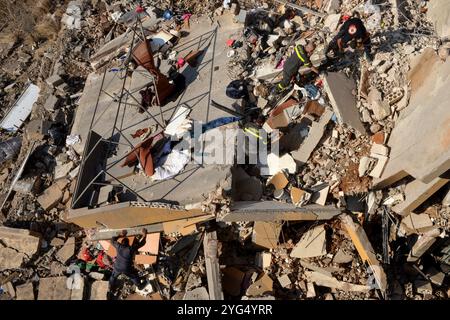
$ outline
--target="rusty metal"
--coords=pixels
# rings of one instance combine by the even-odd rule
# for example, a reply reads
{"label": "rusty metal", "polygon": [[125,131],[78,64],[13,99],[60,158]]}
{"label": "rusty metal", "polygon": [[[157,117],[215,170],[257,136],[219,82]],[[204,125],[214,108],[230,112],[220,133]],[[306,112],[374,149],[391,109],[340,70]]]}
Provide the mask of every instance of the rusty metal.
{"label": "rusty metal", "polygon": [[148,41],[141,41],[134,49],[132,54],[133,58],[139,65],[143,67],[148,71],[155,77],[156,88],[157,104],[161,106],[167,98],[174,90],[175,86],[169,82],[168,78],[160,72],[154,63],[154,59]]}

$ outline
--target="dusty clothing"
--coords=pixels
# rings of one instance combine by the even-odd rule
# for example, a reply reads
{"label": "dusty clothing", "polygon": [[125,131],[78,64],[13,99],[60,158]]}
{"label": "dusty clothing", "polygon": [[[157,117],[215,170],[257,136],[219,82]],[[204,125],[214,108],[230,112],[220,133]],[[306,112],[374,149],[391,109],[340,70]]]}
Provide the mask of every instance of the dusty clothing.
{"label": "dusty clothing", "polygon": [[[359,46],[364,46],[366,53],[370,53],[371,49],[371,43],[370,36],[365,27],[362,21],[358,18],[353,18],[346,21],[341,27],[337,35],[333,39],[330,43],[327,52],[331,51],[338,52],[339,48],[337,43],[338,39],[341,39],[342,48],[346,48],[350,47],[355,49]],[[355,34],[351,34],[349,30],[352,26],[357,28]]]}
{"label": "dusty clothing", "polygon": [[294,49],[294,51],[290,57],[286,60],[283,69],[283,79],[278,85],[278,89],[283,90],[289,85],[292,79],[297,73],[299,71],[300,67],[305,66],[310,67],[311,63],[307,54],[305,50],[301,45],[297,45]]}
{"label": "dusty clothing", "polygon": [[113,272],[109,280],[110,290],[114,285],[115,281],[119,275],[123,274],[130,278],[133,283],[138,286],[139,284],[138,278],[134,270],[133,265],[133,258],[138,249],[145,245],[146,241],[146,236],[140,241],[136,242],[131,246],[121,244],[117,241],[118,237],[114,237],[112,240],[112,244],[117,251],[117,255],[114,264],[113,268]]}

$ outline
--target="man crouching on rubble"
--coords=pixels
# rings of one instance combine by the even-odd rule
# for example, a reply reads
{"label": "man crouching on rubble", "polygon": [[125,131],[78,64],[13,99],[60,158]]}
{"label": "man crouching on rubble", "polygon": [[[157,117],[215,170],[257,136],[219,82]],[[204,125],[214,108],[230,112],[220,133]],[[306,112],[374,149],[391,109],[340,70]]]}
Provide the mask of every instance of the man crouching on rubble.
{"label": "man crouching on rubble", "polygon": [[[146,241],[147,230],[144,228],[141,233],[143,238],[139,241],[135,241],[133,245],[130,245],[129,240],[126,236],[127,232],[124,230],[117,236],[112,238],[112,244],[117,251],[117,256],[113,266],[113,271],[111,276],[109,280],[109,290],[111,294],[116,280],[122,273],[126,276],[135,284],[138,289],[142,289],[142,286],[136,272],[133,267],[133,258],[138,249],[145,245]],[[117,241],[119,237],[123,237],[121,244]]]}
{"label": "man crouching on rubble", "polygon": [[318,69],[313,66],[310,60],[310,57],[313,53],[315,49],[315,45],[310,42],[304,47],[298,44],[294,47],[294,51],[290,57],[285,61],[283,68],[283,78],[281,82],[277,84],[276,88],[276,92],[282,92],[288,88],[292,80],[297,74],[302,66],[308,67],[317,74],[319,74]]}
{"label": "man crouching on rubble", "polygon": [[371,42],[370,35],[367,31],[361,19],[355,17],[346,21],[341,27],[337,35],[333,39],[330,43],[326,51],[327,57],[331,51],[335,56],[340,55],[347,51],[353,51],[362,47],[364,47],[365,55],[366,59],[370,62],[372,61],[371,46]]}

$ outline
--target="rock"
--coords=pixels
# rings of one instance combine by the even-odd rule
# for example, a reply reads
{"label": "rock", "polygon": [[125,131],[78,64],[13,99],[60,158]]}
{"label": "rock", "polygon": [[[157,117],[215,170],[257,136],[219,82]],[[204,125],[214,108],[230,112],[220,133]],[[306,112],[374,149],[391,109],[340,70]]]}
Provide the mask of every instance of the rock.
{"label": "rock", "polygon": [[259,267],[263,269],[269,268],[271,264],[272,256],[270,252],[258,252],[256,255],[255,260],[255,264]]}
{"label": "rock", "polygon": [[24,284],[16,287],[16,300],[35,300],[34,289],[33,290],[33,285],[30,281],[30,283]]}
{"label": "rock", "polygon": [[328,0],[324,7],[324,11],[329,14],[332,13],[338,12],[340,8],[341,2],[341,0]]}
{"label": "rock", "polygon": [[312,298],[316,297],[316,293],[315,291],[314,284],[312,282],[308,282],[307,285],[307,290],[306,297],[308,298]]}
{"label": "rock", "polygon": [[108,286],[108,281],[96,281],[92,284],[90,294],[90,300],[107,300],[107,294],[109,289]]}
{"label": "rock", "polygon": [[290,256],[294,258],[305,258],[316,257],[321,256],[326,254],[326,236],[324,227],[325,226],[321,225],[309,230],[302,236],[300,240],[293,249]]}
{"label": "rock", "polygon": [[405,56],[406,55],[410,55],[414,52],[416,51],[415,47],[411,45],[405,45],[403,48]]}
{"label": "rock", "polygon": [[388,103],[382,100],[381,93],[376,89],[372,88],[369,93],[368,98],[368,102],[372,111],[373,111],[374,115],[374,119],[379,121],[384,119],[387,117],[391,114],[391,109]]}

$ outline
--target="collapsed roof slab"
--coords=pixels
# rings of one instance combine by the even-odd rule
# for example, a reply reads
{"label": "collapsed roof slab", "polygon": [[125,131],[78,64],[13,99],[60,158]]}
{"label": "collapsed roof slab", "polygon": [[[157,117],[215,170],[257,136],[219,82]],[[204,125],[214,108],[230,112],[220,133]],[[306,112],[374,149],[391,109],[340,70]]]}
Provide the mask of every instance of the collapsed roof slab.
{"label": "collapsed roof slab", "polygon": [[409,175],[427,184],[450,169],[450,109],[447,104],[450,99],[450,75],[450,59],[443,63],[433,49],[428,48],[413,60],[409,76],[411,83],[411,97],[409,106],[403,110],[393,130],[388,142],[391,151],[389,160],[381,177],[374,180],[374,188],[383,188]]}
{"label": "collapsed roof slab", "polygon": [[[159,107],[149,107],[145,113],[139,113],[140,96],[138,86],[143,86],[151,80],[144,73],[137,69],[124,80],[120,78],[124,73],[107,70],[104,82],[103,75],[92,74],[88,77],[83,94],[79,102],[71,134],[81,136],[81,143],[73,145],[76,151],[81,155],[87,142],[88,133],[92,130],[99,134],[103,139],[111,139],[113,126],[119,127],[115,131],[116,155],[107,159],[108,173],[119,179],[122,183],[138,194],[141,201],[164,201],[184,205],[203,201],[208,194],[222,184],[226,184],[230,175],[230,166],[219,164],[203,164],[189,163],[180,174],[170,179],[155,182],[145,175],[133,174],[133,168],[121,167],[120,158],[127,154],[133,147],[142,141],[138,138],[132,138],[131,135],[139,129],[148,128],[156,124],[171,119],[179,108],[189,108],[191,120],[207,122],[230,114],[216,108],[212,108],[210,102],[212,97],[221,104],[229,106],[237,101],[226,96],[224,88],[228,83],[227,66],[228,59],[226,51],[218,48],[243,26],[232,23],[232,14],[219,17],[220,26],[211,26],[210,20],[206,17],[199,19],[197,24],[189,30],[189,36],[182,38],[174,49],[181,56],[185,56],[192,51],[202,50],[203,54],[198,59],[197,68],[186,64],[179,72],[185,77],[187,89],[180,95],[162,106],[162,116]],[[121,99],[122,105],[116,97],[121,97],[123,84],[126,92],[134,92],[134,98],[127,94]],[[104,180],[108,183],[117,184],[116,180],[108,175]],[[137,200],[131,196],[122,201]],[[99,103],[93,119],[93,113],[98,100]],[[94,123],[90,130],[91,119]]]}
{"label": "collapsed roof slab", "polygon": [[255,202],[249,201],[241,201],[239,202],[234,202],[230,212],[219,218],[217,220],[228,222],[247,221],[279,221],[283,220],[288,221],[305,221],[328,220],[340,214],[341,210],[332,206],[311,205],[307,205],[303,207],[297,207],[292,204],[270,201]]}
{"label": "collapsed roof slab", "polygon": [[186,210],[182,207],[159,203],[131,202],[124,202],[92,209],[83,208],[81,209],[70,209],[67,213],[64,220],[70,223],[74,223],[84,228],[95,228],[102,226],[111,229],[115,229],[128,228],[145,225],[154,224],[186,218],[191,218],[206,215],[199,209]]}

